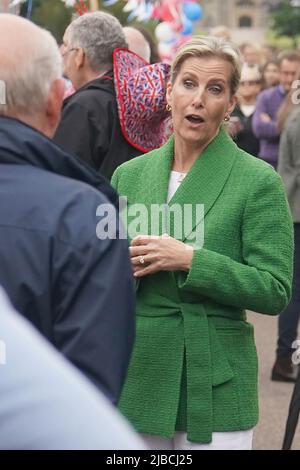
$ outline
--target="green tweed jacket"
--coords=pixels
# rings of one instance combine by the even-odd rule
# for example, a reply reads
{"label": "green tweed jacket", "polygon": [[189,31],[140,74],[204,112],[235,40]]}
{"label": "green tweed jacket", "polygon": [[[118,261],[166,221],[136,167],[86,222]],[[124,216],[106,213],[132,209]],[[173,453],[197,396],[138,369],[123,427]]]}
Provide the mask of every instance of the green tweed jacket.
{"label": "green tweed jacket", "polygon": [[[186,430],[189,441],[204,443],[211,442],[213,432],[247,430],[258,422],[257,358],[252,325],[246,321],[246,309],[270,315],[280,313],[289,302],[291,289],[293,248],[292,223],[281,179],[269,165],[239,149],[223,129],[197,160],[168,205],[204,204],[204,246],[200,249],[195,249],[190,272],[162,272],[142,278],[137,293],[137,329],[136,342],[119,408],[139,432],[169,437],[177,430]],[[173,159],[174,141],[172,137],[162,148],[136,158],[120,166],[113,176],[112,183],[121,195],[128,196],[129,211],[142,202],[150,211],[151,204],[166,204],[169,178]],[[182,230],[181,240],[191,244],[191,233]],[[189,232],[198,230],[199,218],[194,219]],[[175,234],[175,224],[170,220],[168,229],[171,236]],[[149,225],[149,215],[144,214],[143,229]],[[158,231],[162,234],[167,230],[162,220]]]}

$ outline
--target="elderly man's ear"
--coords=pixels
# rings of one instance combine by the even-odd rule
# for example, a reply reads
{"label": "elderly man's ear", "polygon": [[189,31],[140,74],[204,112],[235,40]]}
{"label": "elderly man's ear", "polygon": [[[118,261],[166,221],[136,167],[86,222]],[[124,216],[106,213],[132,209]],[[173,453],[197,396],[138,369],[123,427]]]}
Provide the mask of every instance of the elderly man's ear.
{"label": "elderly man's ear", "polygon": [[63,79],[58,79],[53,82],[51,86],[46,104],[45,115],[46,113],[47,128],[44,132],[47,136],[51,138],[54,134],[60,119],[63,99],[64,93],[64,83]]}
{"label": "elderly man's ear", "polygon": [[79,70],[84,67],[85,63],[86,57],[84,50],[85,49],[79,48],[78,48],[76,52],[77,52],[75,58],[75,65],[77,69],[78,70]]}

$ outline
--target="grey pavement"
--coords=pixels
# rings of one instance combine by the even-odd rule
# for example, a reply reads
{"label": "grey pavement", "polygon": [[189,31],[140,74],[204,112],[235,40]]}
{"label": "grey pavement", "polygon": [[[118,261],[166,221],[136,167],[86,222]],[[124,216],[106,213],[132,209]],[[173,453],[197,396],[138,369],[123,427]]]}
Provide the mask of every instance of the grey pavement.
{"label": "grey pavement", "polygon": [[[284,432],[290,399],[293,389],[293,384],[277,382],[271,382],[270,377],[271,371],[275,357],[275,353],[277,334],[277,317],[268,316],[250,312],[248,312],[248,319],[254,326],[256,343],[259,359],[259,389],[260,411],[260,421],[254,432],[254,443],[253,448],[257,450],[277,450],[281,449]],[[299,421],[293,444],[292,450],[300,450],[300,421]]]}

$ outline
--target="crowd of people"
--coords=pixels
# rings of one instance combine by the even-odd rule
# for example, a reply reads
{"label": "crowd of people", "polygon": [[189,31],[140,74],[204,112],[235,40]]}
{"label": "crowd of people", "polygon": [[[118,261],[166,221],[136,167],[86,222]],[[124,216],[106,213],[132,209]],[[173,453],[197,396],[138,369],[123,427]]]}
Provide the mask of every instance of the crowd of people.
{"label": "crowd of people", "polygon": [[67,27],[60,48],[50,33],[19,16],[0,14],[0,80],[5,86],[5,103],[0,103],[0,284],[6,293],[0,292],[0,339],[5,343],[7,362],[0,368],[0,449],[80,448],[85,449],[252,449],[253,430],[258,421],[257,357],[252,325],[247,320],[246,310],[269,315],[280,314],[277,356],[271,376],[273,380],[296,381],[297,369],[291,360],[300,312],[300,213],[299,104],[295,97],[299,86],[300,56],[297,51],[283,52],[262,64],[257,49],[246,43],[239,48],[227,39],[216,36],[195,36],[179,47],[171,64],[161,63],[151,37],[141,28],[123,27],[113,15],[98,11],[78,17]]}

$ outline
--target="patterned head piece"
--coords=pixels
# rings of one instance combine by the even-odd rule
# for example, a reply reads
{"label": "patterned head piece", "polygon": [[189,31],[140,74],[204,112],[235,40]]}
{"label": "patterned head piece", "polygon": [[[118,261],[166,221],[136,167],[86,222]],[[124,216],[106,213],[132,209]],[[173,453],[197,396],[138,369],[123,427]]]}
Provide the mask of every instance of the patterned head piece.
{"label": "patterned head piece", "polygon": [[170,115],[166,108],[166,85],[170,77],[170,65],[165,63],[148,64],[145,60],[136,54],[126,49],[119,48],[114,51],[114,77],[119,117],[123,134],[127,141],[132,145],[143,152],[147,152],[157,148],[163,145],[169,137],[172,131]]}

